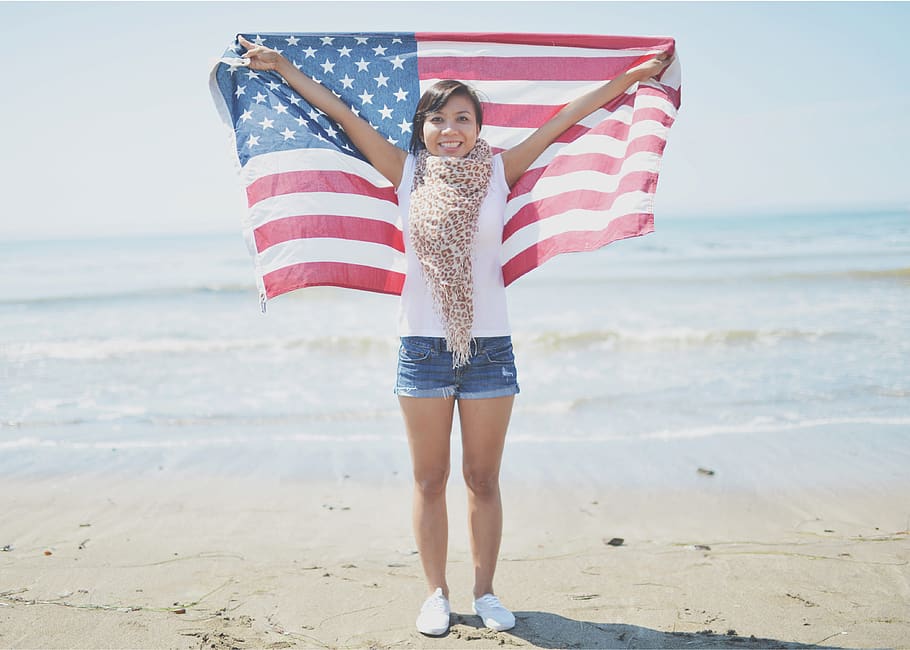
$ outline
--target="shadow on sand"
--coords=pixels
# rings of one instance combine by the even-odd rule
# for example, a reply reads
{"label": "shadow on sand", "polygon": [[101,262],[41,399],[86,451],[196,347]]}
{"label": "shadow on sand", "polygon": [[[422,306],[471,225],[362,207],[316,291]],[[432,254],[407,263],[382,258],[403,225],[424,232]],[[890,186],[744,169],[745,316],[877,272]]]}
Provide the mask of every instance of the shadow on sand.
{"label": "shadow on sand", "polygon": [[[504,633],[522,639],[534,646],[542,648],[579,648],[590,649],[625,648],[739,648],[747,649],[808,648],[828,650],[836,650],[836,646],[819,645],[828,639],[810,644],[797,643],[774,639],[740,636],[709,631],[690,633],[664,632],[632,625],[601,623],[577,620],[550,613],[537,611],[519,611],[515,613],[517,621],[515,628]],[[453,624],[448,636],[461,639],[480,639],[497,633],[485,629],[477,616],[453,614]]]}

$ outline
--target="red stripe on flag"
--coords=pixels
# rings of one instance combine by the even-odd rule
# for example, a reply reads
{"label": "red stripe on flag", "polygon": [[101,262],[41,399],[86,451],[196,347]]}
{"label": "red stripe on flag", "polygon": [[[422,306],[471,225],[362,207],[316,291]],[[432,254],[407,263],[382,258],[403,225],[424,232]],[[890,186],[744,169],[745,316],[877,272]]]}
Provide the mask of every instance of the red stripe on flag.
{"label": "red stripe on flag", "polygon": [[585,189],[568,191],[526,204],[505,224],[503,231],[503,241],[525,226],[559,215],[574,209],[580,209],[606,212],[618,198],[630,192],[641,191],[651,194],[655,192],[658,176],[657,172],[645,171],[636,171],[628,174],[621,179],[616,190],[611,192],[603,192]]}
{"label": "red stripe on flag", "polygon": [[573,142],[590,131],[589,127],[575,124],[564,132],[557,138],[553,142],[564,144]]}
{"label": "red stripe on flag", "polygon": [[442,57],[426,55],[418,58],[418,74],[421,79],[459,79],[467,82],[511,80],[544,81],[600,81],[614,78],[632,67],[639,57],[497,57],[478,56],[472,57]]}
{"label": "red stripe on flag", "polygon": [[538,33],[534,34],[522,33],[474,33],[416,32],[415,37],[418,42],[438,41],[443,42],[488,42],[527,45],[570,47],[599,48],[616,50],[627,49],[653,49],[672,52],[675,45],[674,39],[669,37],[646,37],[615,35],[593,35]]}
{"label": "red stripe on flag", "polygon": [[[573,142],[590,131],[589,127],[578,125],[574,125],[568,129],[555,139],[553,143],[565,144]],[[494,155],[504,151],[507,149],[500,147],[490,147]]]}
{"label": "red stripe on flag", "polygon": [[287,292],[306,287],[317,286],[335,286],[395,295],[400,295],[405,278],[404,274],[368,266],[336,262],[310,262],[296,264],[265,274],[263,280],[267,298],[272,298]]}
{"label": "red stripe on flag", "polygon": [[260,201],[274,196],[305,192],[328,192],[344,194],[357,194],[397,203],[397,198],[393,187],[378,187],[357,174],[339,171],[298,170],[264,176],[254,181],[247,187],[248,205],[251,207]]}
{"label": "red stripe on flag", "polygon": [[536,105],[491,103],[483,102],[483,125],[524,128],[537,128],[559,112],[565,105]]}
{"label": "red stripe on flag", "polygon": [[292,240],[311,238],[335,238],[368,242],[386,245],[404,253],[403,236],[401,230],[392,224],[383,221],[360,217],[313,214],[292,216],[274,220],[254,229],[256,248],[260,253],[274,245]]}
{"label": "red stripe on flag", "polygon": [[561,253],[591,251],[618,240],[647,234],[654,231],[653,213],[635,213],[615,218],[601,231],[572,231],[559,234],[535,244],[516,255],[503,265],[503,283],[507,286],[526,273],[536,268],[551,258]]}
{"label": "red stripe on flag", "polygon": [[675,116],[668,114],[660,108],[653,107],[637,108],[633,114],[633,123],[648,120],[653,120],[668,128],[670,127],[675,120]]}
{"label": "red stripe on flag", "polygon": [[619,173],[626,158],[634,154],[644,152],[662,154],[667,142],[658,136],[654,135],[646,135],[630,141],[624,155],[619,157],[598,153],[591,153],[557,156],[549,165],[532,169],[525,173],[513,187],[509,196],[509,200],[529,192],[542,176],[559,176],[563,174],[581,171],[593,171],[613,175]]}

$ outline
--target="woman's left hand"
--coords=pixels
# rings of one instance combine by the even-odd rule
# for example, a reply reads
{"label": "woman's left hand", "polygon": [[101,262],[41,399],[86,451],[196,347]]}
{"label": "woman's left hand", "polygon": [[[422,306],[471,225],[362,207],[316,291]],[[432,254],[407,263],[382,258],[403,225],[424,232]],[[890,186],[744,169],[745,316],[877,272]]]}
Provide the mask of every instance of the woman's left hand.
{"label": "woman's left hand", "polygon": [[636,81],[644,81],[653,77],[659,74],[671,63],[675,56],[667,53],[662,53],[653,58],[642,63],[630,69],[628,72]]}
{"label": "woman's left hand", "polygon": [[273,70],[278,71],[283,61],[284,57],[275,50],[267,47],[257,45],[245,39],[242,35],[237,35],[238,41],[247,51],[242,54],[242,58],[249,60],[249,67],[254,70],[261,71],[269,71]]}

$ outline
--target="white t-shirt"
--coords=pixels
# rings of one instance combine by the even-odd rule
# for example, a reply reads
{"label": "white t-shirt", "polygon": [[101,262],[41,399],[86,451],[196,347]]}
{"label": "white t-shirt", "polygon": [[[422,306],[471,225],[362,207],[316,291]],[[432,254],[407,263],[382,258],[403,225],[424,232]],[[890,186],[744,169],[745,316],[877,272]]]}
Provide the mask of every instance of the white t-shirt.
{"label": "white t-shirt", "polygon": [[[506,202],[509,192],[501,155],[495,155],[488,193],[481,205],[472,259],[474,315],[472,337],[506,336],[511,334],[502,274],[501,251]],[[408,222],[411,189],[414,175],[415,157],[408,154],[403,171],[402,180],[397,190],[399,206],[402,216],[406,255],[406,278],[402,290],[399,313],[399,336],[445,337],[445,329],[436,311],[419,261],[411,246]]]}

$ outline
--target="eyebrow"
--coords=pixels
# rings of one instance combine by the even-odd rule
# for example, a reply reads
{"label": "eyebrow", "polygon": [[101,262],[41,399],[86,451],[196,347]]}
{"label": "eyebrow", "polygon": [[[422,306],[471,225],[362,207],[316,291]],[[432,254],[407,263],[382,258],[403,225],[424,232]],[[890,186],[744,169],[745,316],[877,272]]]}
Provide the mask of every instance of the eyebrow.
{"label": "eyebrow", "polygon": [[[456,112],[456,115],[464,114],[473,115],[473,111],[465,109],[460,111]],[[437,110],[433,111],[431,111],[427,114],[438,114],[442,113],[442,110]]]}

